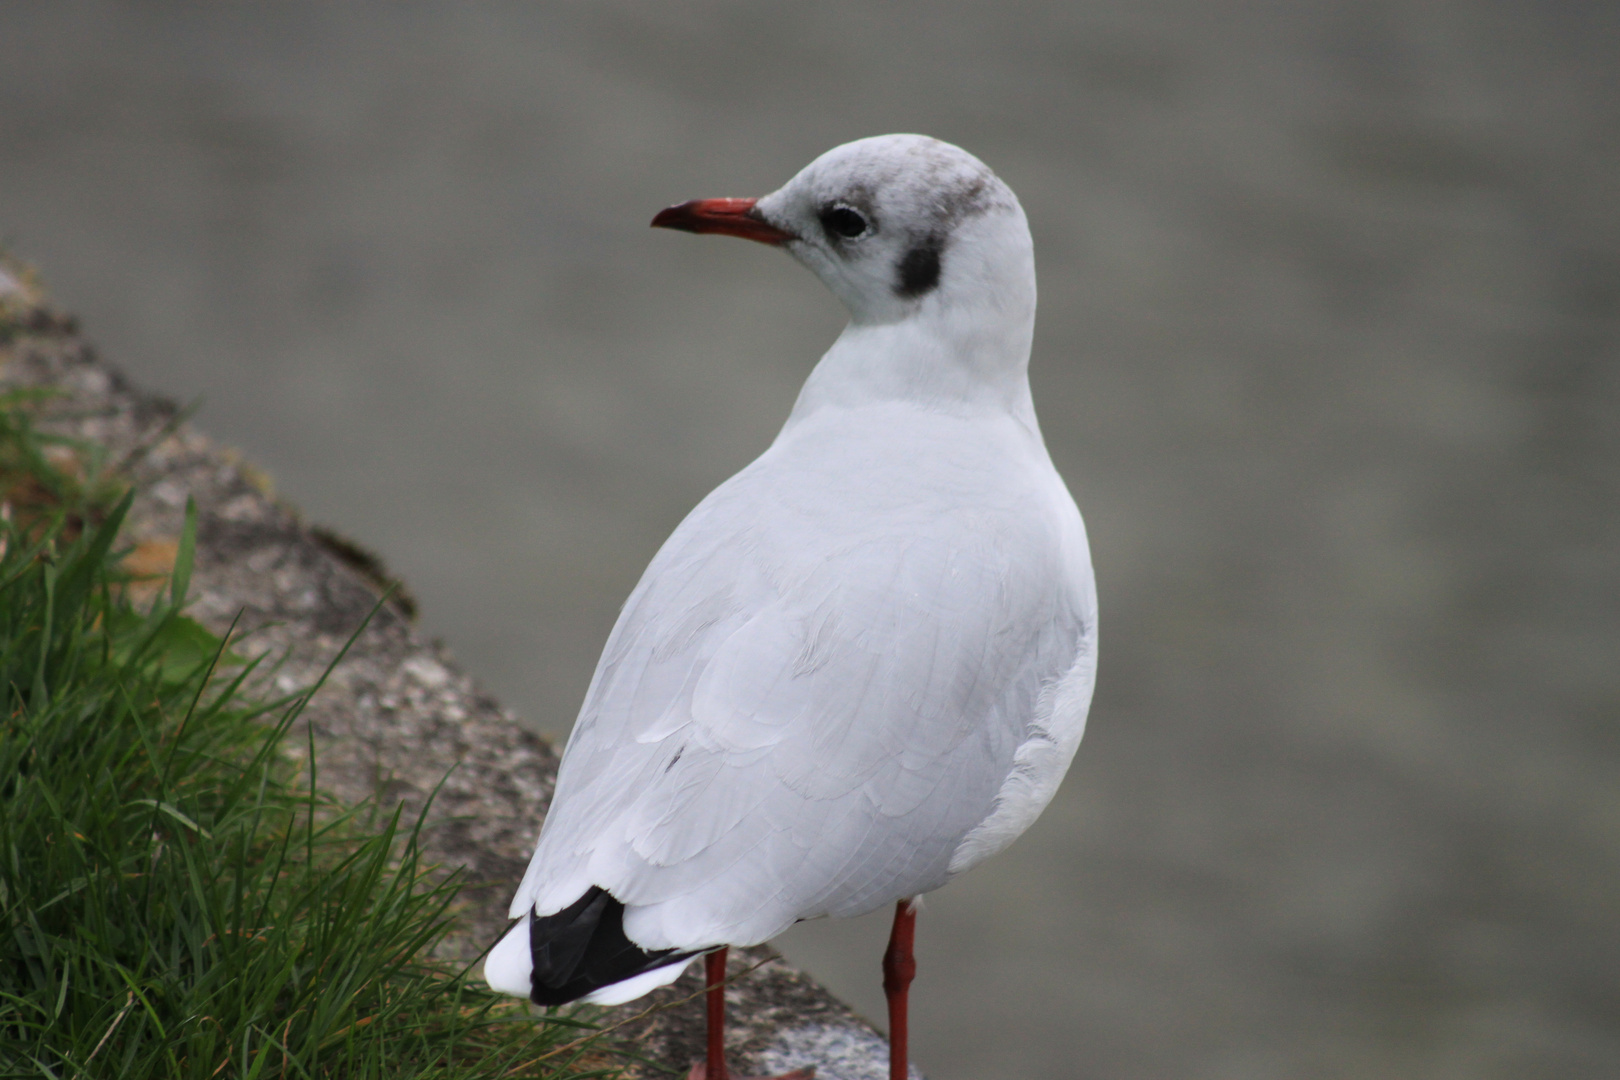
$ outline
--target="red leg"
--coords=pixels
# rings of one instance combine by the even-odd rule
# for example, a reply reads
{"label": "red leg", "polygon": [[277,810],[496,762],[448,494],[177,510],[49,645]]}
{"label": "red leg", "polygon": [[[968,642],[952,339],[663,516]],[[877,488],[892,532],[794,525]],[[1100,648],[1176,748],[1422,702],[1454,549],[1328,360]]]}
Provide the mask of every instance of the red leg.
{"label": "red leg", "polygon": [[[725,999],[724,990],[728,949],[723,947],[705,955],[706,1015],[706,1060],[694,1065],[687,1080],[730,1080],[724,1054]],[[814,1067],[806,1067],[770,1078],[756,1077],[740,1077],[736,1080],[814,1080]]]}
{"label": "red leg", "polygon": [[913,953],[915,910],[913,899],[907,898],[897,903],[889,944],[883,958],[884,988],[888,1002],[889,1034],[891,1053],[890,1080],[908,1080],[908,989],[915,975],[916,965]]}
{"label": "red leg", "polygon": [[704,959],[706,994],[706,1058],[704,1064],[694,1068],[690,1080],[729,1080],[724,1051],[725,998],[724,987],[728,949],[723,947],[706,955]]}

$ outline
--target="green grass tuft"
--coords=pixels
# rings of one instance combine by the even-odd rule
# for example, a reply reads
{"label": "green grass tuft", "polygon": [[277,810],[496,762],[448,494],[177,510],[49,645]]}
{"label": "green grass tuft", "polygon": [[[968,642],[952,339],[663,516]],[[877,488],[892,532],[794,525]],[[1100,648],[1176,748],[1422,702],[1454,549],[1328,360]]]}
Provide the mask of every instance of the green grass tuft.
{"label": "green grass tuft", "polygon": [[117,536],[132,499],[53,465],[46,443],[27,420],[32,402],[13,395],[0,405],[0,669],[0,1075],[46,1077],[320,1078],[545,1076],[555,1078],[607,1075],[607,1061],[566,1044],[581,1031],[569,1018],[540,1019],[431,957],[449,927],[458,882],[427,873],[417,843],[419,825],[371,808],[344,808],[322,798],[279,747],[307,696],[264,703],[243,689],[252,669],[182,611],[195,539],[195,511],[190,509],[172,580],[148,606],[136,607],[118,567]]}

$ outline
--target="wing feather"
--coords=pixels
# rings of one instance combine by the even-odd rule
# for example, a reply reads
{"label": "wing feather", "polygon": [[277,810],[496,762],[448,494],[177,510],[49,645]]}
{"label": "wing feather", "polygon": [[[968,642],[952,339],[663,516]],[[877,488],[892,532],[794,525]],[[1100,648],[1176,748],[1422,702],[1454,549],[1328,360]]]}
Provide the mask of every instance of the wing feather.
{"label": "wing feather", "polygon": [[[897,457],[870,445],[776,447],[701,503],[660,551],[620,615],[566,751],[551,813],[512,911],[557,911],[597,884],[626,904],[625,932],[645,949],[763,941],[800,918],[854,913],[943,884],[958,843],[990,815],[1045,691],[1070,671],[1090,622],[1085,588],[1068,586],[1085,554],[1078,516],[1051,467],[984,474],[985,447],[960,447],[961,430],[949,429],[940,440],[943,483],[919,489],[914,470],[874,476],[868,463]],[[810,460],[821,475],[790,475]]]}

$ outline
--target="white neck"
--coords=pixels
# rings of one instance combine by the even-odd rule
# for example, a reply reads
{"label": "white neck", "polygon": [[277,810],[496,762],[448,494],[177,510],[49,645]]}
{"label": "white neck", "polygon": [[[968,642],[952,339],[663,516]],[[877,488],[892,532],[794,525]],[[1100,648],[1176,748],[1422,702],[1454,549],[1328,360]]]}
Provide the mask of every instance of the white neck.
{"label": "white neck", "polygon": [[1033,307],[1009,319],[1007,312],[987,312],[972,305],[926,304],[910,318],[886,324],[849,324],[810,374],[788,419],[788,428],[824,407],[851,408],[881,402],[904,401],[939,412],[968,413],[995,410],[1015,416],[1034,432],[1036,426],[1027,373],[1033,326]]}

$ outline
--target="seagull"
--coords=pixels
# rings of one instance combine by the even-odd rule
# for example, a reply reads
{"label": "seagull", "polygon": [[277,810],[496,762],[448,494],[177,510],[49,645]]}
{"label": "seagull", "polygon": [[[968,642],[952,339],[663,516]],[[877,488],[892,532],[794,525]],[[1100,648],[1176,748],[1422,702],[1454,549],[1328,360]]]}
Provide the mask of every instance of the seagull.
{"label": "seagull", "polygon": [[907,1078],[907,993],[914,971],[915,900],[1009,845],[1052,799],[1082,737],[1095,679],[1097,618],[1093,572],[1082,517],[1043,444],[1027,377],[1036,303],[1033,245],[1023,210],[1011,189],[971,153],[930,137],[902,133],[863,139],[828,150],[770,196],[694,200],[659,212],[652,226],[739,237],[786,249],[844,302],[851,320],[808,377],[780,433],[763,454],[701,501],[654,556],[610,634],[560,764],[553,799],[531,862],[509,910],[513,923],[486,958],[486,983],[539,1004],[627,1002],[676,979],[694,958],[705,956],[709,1045],[688,1080],[725,1080],[722,985],[727,947],[765,943],[801,919],[854,916],[894,904],[893,934],[881,965],[889,1008],[892,1080]]}

